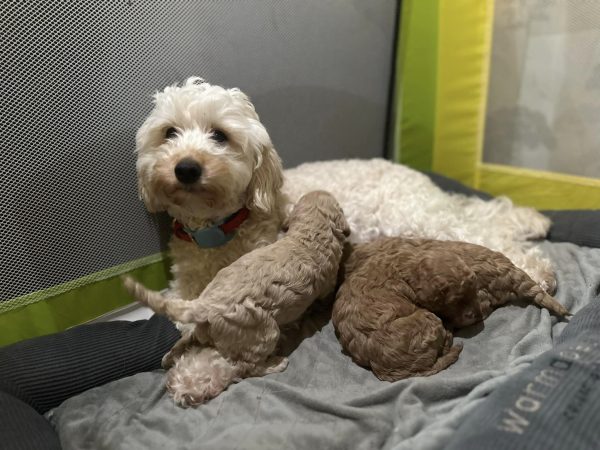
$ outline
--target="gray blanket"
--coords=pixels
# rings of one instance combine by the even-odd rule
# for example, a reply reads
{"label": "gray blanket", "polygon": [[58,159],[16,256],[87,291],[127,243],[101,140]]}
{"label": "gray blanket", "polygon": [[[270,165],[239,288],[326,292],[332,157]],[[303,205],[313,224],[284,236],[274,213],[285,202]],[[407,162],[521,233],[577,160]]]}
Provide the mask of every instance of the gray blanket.
{"label": "gray blanket", "polygon": [[[65,449],[289,449],[441,449],[464,417],[507,377],[527,366],[535,356],[551,348],[553,339],[566,326],[535,306],[509,305],[494,312],[483,325],[462,330],[457,339],[465,344],[457,363],[433,377],[408,379],[393,383],[379,381],[367,370],[353,364],[349,357],[342,354],[330,323],[321,324],[322,316],[318,310],[302,332],[307,336],[291,353],[289,366],[285,372],[264,377],[243,380],[210,402],[195,409],[182,409],[175,406],[164,390],[164,371],[142,373],[90,390],[68,400],[50,414]],[[559,289],[556,298],[575,313],[600,293],[600,250],[565,244],[544,243],[543,248],[553,260],[558,273]]]}

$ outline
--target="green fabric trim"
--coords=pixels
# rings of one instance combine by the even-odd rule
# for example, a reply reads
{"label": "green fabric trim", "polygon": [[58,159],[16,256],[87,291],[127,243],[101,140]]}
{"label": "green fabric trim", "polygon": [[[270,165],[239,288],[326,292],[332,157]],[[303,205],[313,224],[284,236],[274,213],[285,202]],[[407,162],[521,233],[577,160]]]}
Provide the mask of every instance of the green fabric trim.
{"label": "green fabric trim", "polygon": [[515,167],[492,164],[483,164],[480,169],[481,175],[479,188],[494,195],[505,195],[510,197],[515,203],[540,209],[600,209],[600,179],[595,179]]}
{"label": "green fabric trim", "polygon": [[402,2],[400,40],[398,47],[396,78],[397,93],[395,101],[395,109],[396,113],[394,131],[395,160],[420,170],[431,170],[433,162],[434,131],[436,116],[436,100],[439,0],[407,0]]}
{"label": "green fabric trim", "polygon": [[494,6],[494,0],[458,0],[450,2],[441,2],[439,20],[438,72],[436,120],[434,147],[433,171],[450,177],[473,187],[477,187],[478,179],[477,167],[482,153],[489,74]]}
{"label": "green fabric trim", "polygon": [[10,300],[12,310],[4,308],[5,312],[0,312],[0,346],[7,345],[25,339],[57,332],[93,319],[111,310],[124,306],[132,301],[122,286],[120,275],[127,273],[130,274],[151,289],[162,289],[166,287],[169,279],[169,264],[163,254],[159,253],[151,256],[117,266],[47,289]]}
{"label": "green fabric trim", "polygon": [[0,314],[10,310],[28,305],[46,299],[53,297],[78,288],[83,285],[87,285],[93,283],[125,273],[135,268],[144,266],[158,262],[163,259],[163,254],[159,253],[116,266],[58,285],[8,300],[0,303]]}

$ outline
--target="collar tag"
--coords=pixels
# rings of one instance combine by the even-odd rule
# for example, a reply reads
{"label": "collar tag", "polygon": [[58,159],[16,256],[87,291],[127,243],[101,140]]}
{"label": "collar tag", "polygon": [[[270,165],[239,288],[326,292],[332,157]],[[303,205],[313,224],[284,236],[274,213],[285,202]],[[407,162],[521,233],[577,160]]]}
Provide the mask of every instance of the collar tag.
{"label": "collar tag", "polygon": [[186,228],[185,230],[194,242],[201,248],[212,248],[222,246],[231,240],[235,235],[235,231],[226,235],[219,226],[215,226],[196,230],[190,230]]}
{"label": "collar tag", "polygon": [[173,221],[173,232],[177,238],[190,242],[195,242],[201,248],[213,248],[225,245],[234,237],[236,231],[248,217],[249,213],[248,208],[243,208],[215,224],[210,227],[193,230],[184,226],[176,220]]}

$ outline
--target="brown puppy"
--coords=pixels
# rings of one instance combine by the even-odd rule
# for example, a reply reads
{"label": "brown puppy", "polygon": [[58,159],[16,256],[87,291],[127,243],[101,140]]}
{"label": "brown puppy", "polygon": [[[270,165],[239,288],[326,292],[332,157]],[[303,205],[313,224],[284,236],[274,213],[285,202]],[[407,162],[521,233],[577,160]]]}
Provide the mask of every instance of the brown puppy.
{"label": "brown puppy", "polygon": [[340,286],[333,309],[333,322],[342,346],[358,364],[371,368],[377,377],[383,380],[393,381],[412,376],[425,376],[437,373],[456,361],[462,346],[452,346],[453,335],[444,327],[462,327],[484,320],[495,308],[513,300],[522,299],[546,308],[558,315],[568,315],[568,311],[553,298],[546,293],[526,274],[503,255],[481,246],[461,242],[395,238],[385,238],[354,247],[345,261]]}

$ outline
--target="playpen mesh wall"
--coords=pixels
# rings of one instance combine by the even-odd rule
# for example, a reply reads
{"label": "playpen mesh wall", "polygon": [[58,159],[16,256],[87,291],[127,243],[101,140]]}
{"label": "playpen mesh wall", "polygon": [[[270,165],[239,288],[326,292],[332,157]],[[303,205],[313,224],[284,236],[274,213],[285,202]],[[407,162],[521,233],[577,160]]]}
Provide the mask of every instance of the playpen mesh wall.
{"label": "playpen mesh wall", "polygon": [[0,345],[55,331],[92,319],[129,301],[120,288],[119,273],[132,272],[151,288],[165,287],[169,272],[163,253],[169,232],[165,218],[149,216],[136,196],[134,134],[151,107],[151,94],[165,86],[196,74],[224,86],[238,86],[250,95],[287,167],[316,159],[384,156],[398,6],[393,0],[255,0],[195,1],[173,0],[93,2],[6,0],[0,4],[3,88],[0,92],[1,155],[0,176],[1,188]]}
{"label": "playpen mesh wall", "polygon": [[399,161],[424,170],[434,170],[496,195],[508,195],[518,203],[545,209],[600,209],[600,129],[597,125],[600,109],[600,2],[581,0],[406,0],[403,4],[396,87],[395,156]]}

